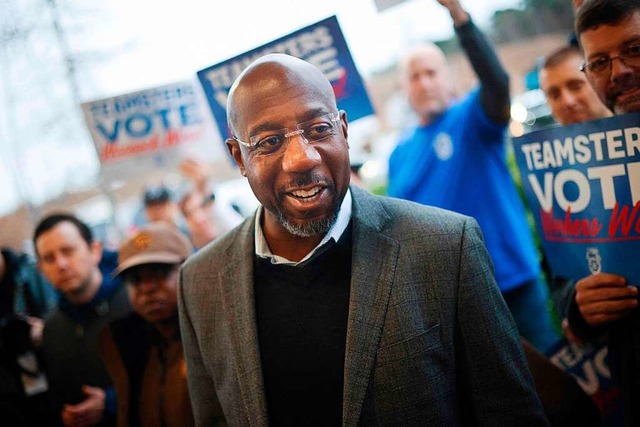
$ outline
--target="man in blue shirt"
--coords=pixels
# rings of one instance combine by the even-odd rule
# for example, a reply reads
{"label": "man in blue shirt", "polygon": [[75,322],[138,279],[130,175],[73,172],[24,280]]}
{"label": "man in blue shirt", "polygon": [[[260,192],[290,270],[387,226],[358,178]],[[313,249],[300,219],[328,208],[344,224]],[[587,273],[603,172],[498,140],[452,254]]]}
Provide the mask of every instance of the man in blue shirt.
{"label": "man in blue shirt", "polygon": [[405,132],[389,160],[389,195],[443,208],[472,216],[479,222],[490,254],[495,266],[495,277],[503,295],[516,321],[520,334],[544,352],[557,341],[558,337],[552,325],[546,306],[548,290],[544,282],[539,281],[540,269],[538,257],[527,221],[525,211],[507,167],[504,140],[505,130],[510,117],[509,80],[494,51],[457,0],[437,0],[450,11],[457,35],[480,81],[480,86],[461,99],[454,99],[447,61],[442,51],[433,44],[421,46],[408,53],[401,63],[401,76],[411,106],[420,119],[419,125]]}

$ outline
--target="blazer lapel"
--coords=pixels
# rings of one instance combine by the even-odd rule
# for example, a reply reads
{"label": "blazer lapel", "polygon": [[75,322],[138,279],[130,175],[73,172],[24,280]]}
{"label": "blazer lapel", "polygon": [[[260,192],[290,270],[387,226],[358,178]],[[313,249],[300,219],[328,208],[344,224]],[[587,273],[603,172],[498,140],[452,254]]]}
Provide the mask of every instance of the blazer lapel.
{"label": "blazer lapel", "polygon": [[360,417],[365,396],[371,377],[389,301],[399,249],[399,243],[380,232],[390,217],[376,198],[352,186],[353,204],[352,220],[353,224],[353,240],[352,271],[344,374],[343,421],[344,426],[356,426]]}
{"label": "blazer lapel", "polygon": [[244,408],[251,426],[267,426],[268,422],[260,357],[258,346],[258,337],[255,313],[254,280],[253,269],[255,215],[252,221],[246,221],[237,235],[237,239],[227,250],[227,257],[230,261],[220,273],[220,278],[223,288],[223,304],[230,331],[232,346],[229,362],[236,366],[236,373]]}

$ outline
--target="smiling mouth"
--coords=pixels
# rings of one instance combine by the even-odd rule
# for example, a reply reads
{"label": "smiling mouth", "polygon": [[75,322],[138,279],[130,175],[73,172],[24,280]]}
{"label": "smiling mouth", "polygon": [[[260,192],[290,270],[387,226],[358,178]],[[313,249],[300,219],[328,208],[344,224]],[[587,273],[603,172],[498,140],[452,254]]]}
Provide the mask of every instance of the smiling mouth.
{"label": "smiling mouth", "polygon": [[634,93],[630,93],[623,97],[622,96],[621,102],[626,103],[624,104],[632,103],[636,103],[640,98],[640,94],[636,91],[632,92]]}
{"label": "smiling mouth", "polygon": [[317,195],[318,194],[322,191],[322,187],[320,186],[315,186],[308,190],[296,190],[291,192],[290,194],[295,197],[302,200],[311,198]]}
{"label": "smiling mouth", "polygon": [[624,99],[629,97],[633,97],[637,94],[639,87],[636,85],[630,85],[630,86],[618,91],[614,94],[617,99]]}
{"label": "smiling mouth", "polygon": [[637,111],[637,107],[640,102],[640,93],[637,89],[633,89],[618,94],[615,98],[611,99],[610,104],[611,109],[618,114],[630,112]]}

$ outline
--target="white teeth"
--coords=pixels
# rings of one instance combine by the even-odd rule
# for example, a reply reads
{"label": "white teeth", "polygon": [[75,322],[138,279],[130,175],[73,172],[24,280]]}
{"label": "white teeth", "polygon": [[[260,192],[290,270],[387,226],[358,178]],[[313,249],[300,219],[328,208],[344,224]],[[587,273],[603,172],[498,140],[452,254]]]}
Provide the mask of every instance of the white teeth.
{"label": "white teeth", "polygon": [[303,190],[301,190],[293,191],[292,193],[295,197],[306,198],[314,196],[321,191],[321,187],[317,186],[319,187],[314,187],[307,191]]}

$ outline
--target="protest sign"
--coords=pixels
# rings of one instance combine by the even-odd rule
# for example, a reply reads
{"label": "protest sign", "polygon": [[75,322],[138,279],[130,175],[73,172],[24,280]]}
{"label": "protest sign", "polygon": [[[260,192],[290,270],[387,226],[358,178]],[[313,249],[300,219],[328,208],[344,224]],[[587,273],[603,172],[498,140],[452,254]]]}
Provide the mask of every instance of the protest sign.
{"label": "protest sign", "polygon": [[622,415],[622,404],[620,387],[612,381],[608,360],[608,347],[602,343],[577,345],[562,339],[549,352],[550,361],[574,377],[579,385],[592,399],[596,405],[602,417],[601,426],[614,426],[621,425]]}
{"label": "protest sign", "polygon": [[336,17],[333,16],[230,59],[196,72],[201,83],[212,113],[220,131],[223,140],[231,136],[227,129],[226,114],[226,105],[228,92],[234,80],[248,65],[261,56],[271,53],[280,53],[292,55],[307,61],[318,67],[330,81],[337,98],[338,108],[346,110],[350,122],[373,113],[373,108],[360,76],[357,71]]}
{"label": "protest sign", "polygon": [[600,272],[616,273],[627,278],[631,284],[640,286],[640,185],[640,112],[561,127],[556,127],[527,134],[514,140],[514,150],[526,198],[536,221],[536,225],[550,266],[555,275],[576,279]]}
{"label": "protest sign", "polygon": [[155,167],[175,167],[186,156],[196,156],[203,161],[212,161],[218,158],[224,158],[213,128],[213,123],[206,109],[206,104],[195,81],[184,81],[104,99],[83,103],[82,108],[87,124],[103,168],[103,175],[116,176],[121,179],[147,173]]}

